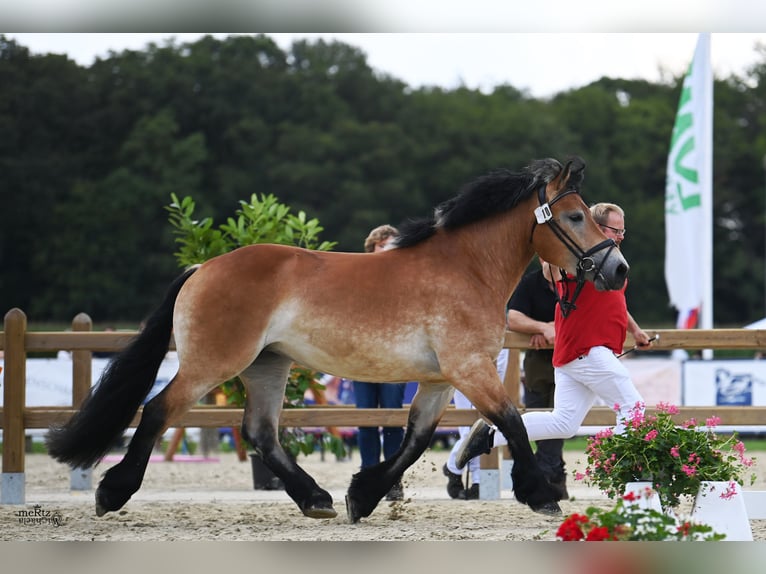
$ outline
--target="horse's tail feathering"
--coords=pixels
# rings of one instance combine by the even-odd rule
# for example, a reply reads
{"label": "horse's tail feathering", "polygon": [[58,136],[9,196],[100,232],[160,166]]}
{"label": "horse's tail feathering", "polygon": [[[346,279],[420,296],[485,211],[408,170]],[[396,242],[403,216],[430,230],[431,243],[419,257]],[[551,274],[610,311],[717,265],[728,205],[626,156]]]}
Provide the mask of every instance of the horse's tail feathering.
{"label": "horse's tail feathering", "polygon": [[51,428],[46,437],[46,443],[50,456],[75,468],[89,468],[100,460],[129,425],[141,404],[153,386],[159,367],[168,351],[172,329],[174,305],[181,287],[196,270],[196,265],[178,277],[170,286],[163,302],[146,321],[145,327],[135,339],[111,361],[81,407],[64,426]]}

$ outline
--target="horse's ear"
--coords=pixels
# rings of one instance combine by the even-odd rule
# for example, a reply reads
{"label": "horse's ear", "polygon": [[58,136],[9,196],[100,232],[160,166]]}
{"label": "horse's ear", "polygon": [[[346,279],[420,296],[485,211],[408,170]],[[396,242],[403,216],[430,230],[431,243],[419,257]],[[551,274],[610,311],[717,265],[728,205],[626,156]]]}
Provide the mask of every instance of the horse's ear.
{"label": "horse's ear", "polygon": [[582,183],[584,178],[585,162],[578,156],[573,156],[565,163],[561,180],[566,182],[567,187],[578,189]]}

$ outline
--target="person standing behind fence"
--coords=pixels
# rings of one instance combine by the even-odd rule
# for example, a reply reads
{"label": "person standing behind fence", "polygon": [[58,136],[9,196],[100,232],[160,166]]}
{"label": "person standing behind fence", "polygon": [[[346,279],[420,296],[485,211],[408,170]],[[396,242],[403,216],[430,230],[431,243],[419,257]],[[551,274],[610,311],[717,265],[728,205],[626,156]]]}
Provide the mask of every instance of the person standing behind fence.
{"label": "person standing behind fence", "polygon": [[[403,408],[403,403],[406,383],[374,383],[353,381],[356,408]],[[361,469],[380,463],[381,447],[381,437],[378,427],[359,427],[358,438],[358,443],[361,459]],[[390,242],[398,236],[398,230],[390,225],[382,225],[372,230],[364,242],[364,250],[368,253],[380,252],[390,247]],[[382,447],[384,459],[390,459],[399,449],[404,437],[404,427],[382,427]],[[403,487],[400,481],[392,487],[386,497],[387,500],[402,500],[404,496]]]}
{"label": "person standing behind fence", "polygon": [[[531,335],[529,344],[531,348],[525,351],[523,362],[524,405],[528,408],[553,408],[553,401],[555,386],[553,360],[553,350],[545,348],[553,344],[555,334],[554,317],[557,298],[550,264],[538,257],[541,267],[524,275],[513,294],[508,304],[507,325],[510,330]],[[535,457],[543,473],[551,484],[558,490],[563,500],[568,500],[565,466],[563,455],[564,440],[559,438],[536,441]]]}
{"label": "person standing behind fence", "polygon": [[[625,295],[628,281],[620,289],[598,292],[592,283],[586,282],[568,315],[563,316],[560,300],[556,307],[553,363],[555,371],[554,407],[550,412],[526,412],[522,416],[530,441],[574,436],[597,398],[616,411],[615,434],[622,433],[633,408],[643,409],[643,399],[633,383],[629,372],[616,356],[622,351],[627,331],[631,331],[638,349],[650,348],[651,341],[627,310]],[[460,469],[470,459],[485,452],[490,452],[492,447],[506,444],[505,438],[480,418],[472,427],[457,457],[456,464]],[[624,212],[619,206],[609,203],[600,203],[591,207],[591,214],[606,236],[619,248],[626,234]],[[554,270],[554,277],[560,297],[574,290],[574,277],[568,276],[560,281]]]}

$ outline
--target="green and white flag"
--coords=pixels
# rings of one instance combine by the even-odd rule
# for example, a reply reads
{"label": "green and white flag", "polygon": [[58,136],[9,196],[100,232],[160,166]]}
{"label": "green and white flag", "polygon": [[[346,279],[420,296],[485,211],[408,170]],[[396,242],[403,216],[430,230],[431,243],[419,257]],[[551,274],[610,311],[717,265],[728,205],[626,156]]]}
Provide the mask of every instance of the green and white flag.
{"label": "green and white flag", "polygon": [[710,57],[710,33],[703,33],[699,36],[692,63],[685,77],[672,136],[667,166],[665,205],[666,251],[665,260],[665,276],[671,305],[679,311],[677,328],[695,328],[699,315],[701,328],[712,328],[712,118],[713,84]]}

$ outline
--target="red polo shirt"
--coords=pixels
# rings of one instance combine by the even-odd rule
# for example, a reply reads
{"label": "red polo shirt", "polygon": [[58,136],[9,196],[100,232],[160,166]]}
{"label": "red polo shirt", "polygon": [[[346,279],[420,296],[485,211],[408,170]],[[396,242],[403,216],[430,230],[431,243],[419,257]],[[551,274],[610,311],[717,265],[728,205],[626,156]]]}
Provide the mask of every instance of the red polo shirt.
{"label": "red polo shirt", "polygon": [[[627,309],[625,297],[626,281],[621,289],[609,291],[597,291],[592,282],[587,281],[575,301],[576,308],[565,318],[561,312],[560,306],[556,305],[555,320],[555,339],[553,361],[554,367],[562,366],[583,355],[587,355],[590,349],[595,346],[605,346],[617,354],[622,352],[627,330]],[[576,285],[571,276],[568,280],[569,293],[573,293]],[[563,296],[563,284],[557,281],[558,296]]]}

